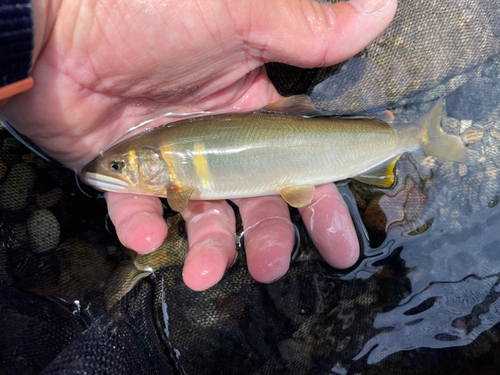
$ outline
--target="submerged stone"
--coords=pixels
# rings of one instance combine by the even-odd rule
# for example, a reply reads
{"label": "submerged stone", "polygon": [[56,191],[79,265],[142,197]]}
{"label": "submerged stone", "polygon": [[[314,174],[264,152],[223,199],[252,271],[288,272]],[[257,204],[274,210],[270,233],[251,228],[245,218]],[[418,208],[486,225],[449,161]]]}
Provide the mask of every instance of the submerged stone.
{"label": "submerged stone", "polygon": [[28,227],[30,242],[32,250],[38,253],[43,253],[48,252],[55,248],[59,244],[60,236],[60,225],[55,216],[52,212],[46,209],[41,209],[32,213],[28,220]]}

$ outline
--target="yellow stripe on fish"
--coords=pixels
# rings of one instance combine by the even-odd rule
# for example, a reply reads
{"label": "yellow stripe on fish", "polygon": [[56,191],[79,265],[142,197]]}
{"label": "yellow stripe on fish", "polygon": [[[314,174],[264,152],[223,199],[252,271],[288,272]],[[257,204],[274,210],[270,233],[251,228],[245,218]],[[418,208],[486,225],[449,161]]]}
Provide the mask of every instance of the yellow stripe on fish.
{"label": "yellow stripe on fish", "polygon": [[197,143],[194,145],[193,156],[193,163],[195,167],[198,176],[203,187],[210,187],[212,183],[212,178],[208,164],[207,159],[206,151],[203,143]]}
{"label": "yellow stripe on fish", "polygon": [[133,171],[137,173],[137,167],[138,169],[137,162],[137,157],[136,153],[134,149],[133,149],[128,152],[128,165]]}

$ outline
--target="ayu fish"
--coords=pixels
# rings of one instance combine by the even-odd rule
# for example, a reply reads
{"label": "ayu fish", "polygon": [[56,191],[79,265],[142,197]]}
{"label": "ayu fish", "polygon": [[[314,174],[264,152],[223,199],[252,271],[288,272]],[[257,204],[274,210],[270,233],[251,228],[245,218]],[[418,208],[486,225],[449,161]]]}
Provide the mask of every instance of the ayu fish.
{"label": "ayu fish", "polygon": [[402,153],[423,149],[424,154],[459,162],[466,161],[466,148],[458,137],[444,133],[440,127],[442,100],[438,102],[430,112],[416,125],[391,125],[387,122],[393,118],[388,110],[385,116],[339,116],[317,110],[306,96],[296,96],[281,100],[260,110],[247,113],[233,113],[192,118],[171,123],[143,132],[108,149],[82,169],[81,174],[84,181],[99,190],[166,197],[169,204],[176,211],[184,212],[190,199],[215,200],[280,194],[291,206],[300,207],[310,204],[316,186],[353,177],[366,183],[389,188],[394,182],[394,165]]}

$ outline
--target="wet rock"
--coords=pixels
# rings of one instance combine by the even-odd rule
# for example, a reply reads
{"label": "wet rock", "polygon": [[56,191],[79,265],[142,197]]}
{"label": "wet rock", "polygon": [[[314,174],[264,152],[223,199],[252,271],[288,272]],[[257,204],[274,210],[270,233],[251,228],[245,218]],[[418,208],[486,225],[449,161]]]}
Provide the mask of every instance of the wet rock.
{"label": "wet rock", "polygon": [[5,138],[3,142],[1,150],[2,160],[7,164],[15,164],[21,161],[20,155],[22,152],[23,145],[21,145],[18,141],[13,138]]}
{"label": "wet rock", "polygon": [[22,156],[21,158],[25,163],[29,164],[33,164],[35,163],[37,158],[35,154],[31,153],[30,153]]}
{"label": "wet rock", "polygon": [[33,250],[38,253],[43,253],[48,252],[55,248],[59,244],[60,236],[60,225],[52,212],[46,209],[41,209],[32,213],[28,220],[28,229],[31,246]]}
{"label": "wet rock", "polygon": [[432,156],[426,156],[420,163],[421,165],[430,169],[435,168],[436,164],[436,158]]}
{"label": "wet rock", "polygon": [[468,129],[465,133],[461,135],[461,138],[463,142],[469,145],[475,144],[476,143],[480,141],[483,137],[484,133],[480,130]]}
{"label": "wet rock", "polygon": [[367,293],[360,295],[356,300],[357,304],[361,307],[368,307],[375,304],[378,300],[378,298],[377,294],[373,293]]}
{"label": "wet rock", "polygon": [[29,236],[27,227],[24,225],[14,225],[13,230],[13,236],[16,240],[19,246],[16,247],[22,247],[28,243],[29,241]]}
{"label": "wet rock", "polygon": [[500,342],[500,333],[495,330],[490,330],[486,332],[485,331],[485,336],[487,337],[489,341],[493,343],[497,343]]}
{"label": "wet rock", "polygon": [[410,186],[405,186],[402,190],[392,195],[385,195],[374,198],[368,206],[363,216],[363,220],[367,228],[373,231],[384,233],[391,224],[398,223],[405,225],[415,222],[420,217],[422,208],[425,203],[426,199],[425,195],[421,193],[418,189]]}
{"label": "wet rock", "polygon": [[491,344],[485,335],[481,335],[470,344],[462,348],[463,355],[469,358],[476,358],[487,353],[491,348]]}
{"label": "wet rock", "polygon": [[336,349],[337,352],[340,352],[344,350],[348,345],[350,341],[350,336],[347,336],[339,343]]}
{"label": "wet rock", "polygon": [[4,247],[0,247],[0,282],[7,283],[13,282],[12,281],[12,279],[10,275],[9,270],[7,266],[8,259],[7,256],[7,249]]}
{"label": "wet rock", "polygon": [[466,174],[467,176],[468,169],[466,165],[464,164],[460,164],[459,167],[459,176],[464,177]]}
{"label": "wet rock", "polygon": [[472,120],[461,120],[460,125],[460,134],[465,133],[472,125]]}
{"label": "wet rock", "polygon": [[61,197],[63,192],[61,188],[55,187],[46,193],[37,197],[37,205],[41,208],[48,208],[54,205],[58,202]]}
{"label": "wet rock", "polygon": [[377,196],[370,202],[363,216],[363,221],[366,227],[372,230],[379,232],[385,233],[386,228],[387,224],[387,218],[380,206],[379,203],[382,196]]}
{"label": "wet rock", "polygon": [[70,170],[65,168],[58,168],[50,170],[49,169],[48,175],[54,182],[60,186],[66,186],[73,176],[74,179],[73,171]]}
{"label": "wet rock", "polygon": [[491,128],[490,131],[491,136],[493,136],[496,140],[500,140],[500,132],[495,128]]}
{"label": "wet rock", "polygon": [[311,359],[312,354],[309,349],[310,343],[294,339],[283,340],[279,345],[279,350],[281,355],[286,361],[300,365],[304,369],[311,369],[314,365],[312,358]]}
{"label": "wet rock", "polygon": [[[61,243],[54,251],[58,258],[61,269],[61,273],[59,281],[60,292],[66,295],[70,295],[74,293],[82,293],[91,290],[108,278],[115,268],[111,260],[106,257],[102,256],[96,248],[84,242],[75,239],[71,239]],[[118,272],[117,279],[109,281],[111,284],[116,285],[120,282],[124,284],[125,280]],[[113,291],[116,294],[123,290],[118,288]],[[106,298],[114,298],[107,294]]]}
{"label": "wet rock", "polygon": [[499,202],[499,198],[496,194],[490,201],[488,204],[489,209],[490,208],[494,208]]}
{"label": "wet rock", "polygon": [[26,206],[28,197],[35,182],[36,176],[32,169],[28,166],[24,164],[17,164],[12,167],[4,184],[3,185],[3,193],[0,197],[0,204],[5,208],[9,210],[17,211],[22,209]]}
{"label": "wet rock", "polygon": [[450,117],[444,117],[442,120],[441,125],[444,131],[449,134],[458,134],[460,130],[460,121],[454,118]]}

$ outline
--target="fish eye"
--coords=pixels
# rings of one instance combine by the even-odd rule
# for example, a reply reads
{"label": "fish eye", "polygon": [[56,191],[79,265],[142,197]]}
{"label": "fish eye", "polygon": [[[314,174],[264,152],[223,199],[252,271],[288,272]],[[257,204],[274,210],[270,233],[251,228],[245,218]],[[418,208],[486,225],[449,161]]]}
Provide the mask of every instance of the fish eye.
{"label": "fish eye", "polygon": [[124,161],[118,158],[110,158],[108,162],[108,167],[113,170],[116,171],[121,171],[124,167],[125,164]]}

